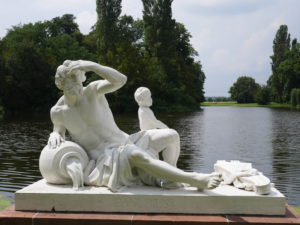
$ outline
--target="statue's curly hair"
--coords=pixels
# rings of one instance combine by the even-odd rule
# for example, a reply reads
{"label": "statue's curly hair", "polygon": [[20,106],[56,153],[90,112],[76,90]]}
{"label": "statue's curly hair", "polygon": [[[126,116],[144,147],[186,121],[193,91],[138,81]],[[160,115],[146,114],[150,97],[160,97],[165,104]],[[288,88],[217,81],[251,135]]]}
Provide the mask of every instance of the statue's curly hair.
{"label": "statue's curly hair", "polygon": [[[71,76],[72,74],[69,73],[71,68],[76,65],[80,64],[80,60],[75,61],[69,60],[65,60],[63,64],[58,67],[55,76],[55,83],[58,89],[63,90],[65,82],[65,80]],[[84,82],[86,79],[85,73],[83,70],[81,75],[79,75],[78,79],[80,82]]]}
{"label": "statue's curly hair", "polygon": [[68,74],[67,75],[68,70],[67,70],[69,65],[70,65],[72,61],[70,60],[65,60],[63,64],[58,67],[55,75],[55,83],[58,89],[63,90],[63,88],[65,80],[66,79]]}

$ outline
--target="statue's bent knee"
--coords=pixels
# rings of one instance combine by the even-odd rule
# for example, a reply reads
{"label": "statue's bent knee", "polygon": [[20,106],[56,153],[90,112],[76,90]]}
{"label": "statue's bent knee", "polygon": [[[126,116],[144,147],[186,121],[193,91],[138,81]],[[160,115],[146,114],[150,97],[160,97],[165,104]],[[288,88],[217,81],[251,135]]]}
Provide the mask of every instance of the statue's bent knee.
{"label": "statue's bent knee", "polygon": [[171,136],[175,139],[179,139],[178,140],[180,139],[179,135],[177,131],[173,129],[169,129],[168,131],[170,135]]}
{"label": "statue's bent knee", "polygon": [[89,159],[84,149],[77,144],[69,141],[64,141],[58,148],[52,149],[47,146],[45,146],[41,153],[39,163],[40,170],[43,177],[48,183],[55,184],[72,184],[73,182],[73,187],[76,188],[83,186],[83,169],[88,165]]}
{"label": "statue's bent knee", "polygon": [[147,156],[145,152],[144,154],[141,150],[138,149],[135,149],[130,152],[129,158],[132,163],[133,161],[133,164],[140,163],[149,163],[149,157],[151,156]]}

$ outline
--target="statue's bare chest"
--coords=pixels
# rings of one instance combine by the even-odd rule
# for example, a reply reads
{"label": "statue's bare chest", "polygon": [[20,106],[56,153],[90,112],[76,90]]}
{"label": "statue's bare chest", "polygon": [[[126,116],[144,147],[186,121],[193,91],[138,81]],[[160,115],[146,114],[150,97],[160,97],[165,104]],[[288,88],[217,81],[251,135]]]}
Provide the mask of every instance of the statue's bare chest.
{"label": "statue's bare chest", "polygon": [[75,134],[79,134],[83,132],[89,132],[95,129],[98,129],[102,126],[100,125],[104,122],[102,120],[104,119],[101,104],[98,102],[94,100],[88,100],[84,99],[77,104],[75,106],[67,107],[63,110],[63,117],[64,123],[66,127],[69,132]]}

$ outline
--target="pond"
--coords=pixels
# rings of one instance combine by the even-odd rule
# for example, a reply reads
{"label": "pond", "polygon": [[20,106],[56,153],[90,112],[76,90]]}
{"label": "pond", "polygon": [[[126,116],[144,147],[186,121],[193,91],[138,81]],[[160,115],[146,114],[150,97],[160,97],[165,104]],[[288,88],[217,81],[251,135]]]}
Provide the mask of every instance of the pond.
{"label": "pond", "polygon": [[[181,138],[181,155],[177,166],[187,171],[211,172],[216,161],[221,159],[228,160],[239,160],[252,163],[253,167],[264,173],[287,198],[288,204],[300,206],[300,111],[264,108],[232,107],[203,107],[203,109],[192,113],[160,114],[156,116],[178,132]],[[0,121],[0,194],[12,200],[15,191],[36,181],[41,178],[38,167],[39,153],[46,143],[53,126],[48,118],[38,119],[28,120]],[[137,117],[136,113],[131,115],[116,115],[116,121],[121,129],[129,133],[133,133],[139,130]]]}

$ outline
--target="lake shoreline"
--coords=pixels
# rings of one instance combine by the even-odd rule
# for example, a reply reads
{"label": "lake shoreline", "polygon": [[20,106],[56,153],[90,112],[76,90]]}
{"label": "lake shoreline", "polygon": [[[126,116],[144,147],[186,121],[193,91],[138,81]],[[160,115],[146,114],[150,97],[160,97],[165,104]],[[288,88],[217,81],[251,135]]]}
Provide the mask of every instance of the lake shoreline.
{"label": "lake shoreline", "polygon": [[201,102],[201,107],[204,106],[220,106],[220,107],[224,106],[241,107],[258,107],[275,108],[289,109],[296,110],[300,110],[300,107],[293,107],[289,104],[285,103],[275,103],[273,102],[267,105],[261,105],[257,103],[245,103],[241,104],[234,102],[203,102],[202,104]]}

